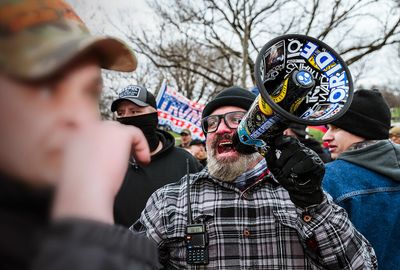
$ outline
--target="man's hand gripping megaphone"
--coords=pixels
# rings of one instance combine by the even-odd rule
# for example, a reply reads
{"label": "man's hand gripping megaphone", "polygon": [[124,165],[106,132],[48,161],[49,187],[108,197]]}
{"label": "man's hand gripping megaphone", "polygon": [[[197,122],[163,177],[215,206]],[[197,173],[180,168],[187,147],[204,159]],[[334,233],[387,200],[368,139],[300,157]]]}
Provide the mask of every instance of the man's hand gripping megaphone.
{"label": "man's hand gripping megaphone", "polygon": [[298,206],[304,208],[321,203],[323,199],[323,194],[321,186],[322,179],[325,171],[324,163],[315,152],[301,144],[296,138],[281,135],[268,142],[269,150],[264,156],[269,169],[275,178],[288,192],[293,203]]}

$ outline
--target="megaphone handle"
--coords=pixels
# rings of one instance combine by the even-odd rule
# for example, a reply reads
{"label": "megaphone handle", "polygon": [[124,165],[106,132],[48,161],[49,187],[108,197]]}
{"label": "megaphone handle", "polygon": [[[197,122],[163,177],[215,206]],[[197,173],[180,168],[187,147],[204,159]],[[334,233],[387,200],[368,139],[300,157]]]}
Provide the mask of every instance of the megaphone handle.
{"label": "megaphone handle", "polygon": [[283,135],[282,137],[277,137],[275,141],[270,145],[270,149],[264,157],[266,160],[269,171],[270,171],[275,179],[287,190],[293,203],[298,206],[304,208],[321,203],[324,197],[321,186],[321,182],[323,178],[325,170],[324,164],[315,152],[306,147],[295,138]]}

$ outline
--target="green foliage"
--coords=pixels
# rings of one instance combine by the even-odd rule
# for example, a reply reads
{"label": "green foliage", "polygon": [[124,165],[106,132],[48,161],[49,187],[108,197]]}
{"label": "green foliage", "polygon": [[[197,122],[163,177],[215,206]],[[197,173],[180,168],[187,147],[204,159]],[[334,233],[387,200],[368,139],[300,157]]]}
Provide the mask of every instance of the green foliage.
{"label": "green foliage", "polygon": [[312,129],[308,128],[307,130],[309,137],[310,137],[316,140],[321,143],[322,143],[322,138],[324,134],[324,133],[318,130],[314,129]]}
{"label": "green foliage", "polygon": [[392,119],[392,123],[396,123],[400,122],[400,107],[393,107],[395,108],[391,108]]}
{"label": "green foliage", "polygon": [[400,118],[400,107],[396,107],[391,109],[392,113],[392,118]]}
{"label": "green foliage", "polygon": [[180,134],[176,133],[172,131],[168,131],[170,134],[174,136],[175,140],[175,144],[176,146],[180,145],[181,141],[180,137],[181,138]]}

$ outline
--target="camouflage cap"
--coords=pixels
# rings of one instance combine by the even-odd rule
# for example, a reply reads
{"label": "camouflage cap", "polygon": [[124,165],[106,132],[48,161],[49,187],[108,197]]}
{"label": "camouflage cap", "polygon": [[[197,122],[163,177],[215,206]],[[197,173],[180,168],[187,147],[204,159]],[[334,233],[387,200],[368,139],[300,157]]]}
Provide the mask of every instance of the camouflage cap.
{"label": "camouflage cap", "polygon": [[180,135],[184,134],[187,135],[191,135],[191,131],[188,129],[183,129],[182,131],[181,129]]}
{"label": "camouflage cap", "polygon": [[102,68],[120,71],[132,71],[136,69],[137,63],[136,57],[126,44],[117,39],[109,37],[100,37],[92,36],[86,26],[70,6],[61,0],[0,0],[0,69],[8,74],[25,79],[35,79],[50,75],[78,55],[87,51],[94,52],[98,58]]}

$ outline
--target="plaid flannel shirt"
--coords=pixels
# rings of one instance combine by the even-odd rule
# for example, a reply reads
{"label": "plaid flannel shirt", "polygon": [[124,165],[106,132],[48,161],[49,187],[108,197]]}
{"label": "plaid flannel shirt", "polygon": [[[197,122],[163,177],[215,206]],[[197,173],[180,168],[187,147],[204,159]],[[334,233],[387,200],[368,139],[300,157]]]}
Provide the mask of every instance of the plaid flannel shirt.
{"label": "plaid flannel shirt", "polygon": [[[324,201],[319,205],[305,209],[298,208],[291,202],[288,192],[269,174],[241,192],[234,184],[225,183],[211,178],[206,168],[199,173],[190,175],[191,205],[194,222],[205,222],[209,240],[209,264],[205,266],[186,265],[186,251],[184,238],[187,221],[186,176],[177,182],[165,186],[153,193],[141,215],[140,222],[130,229],[138,231],[146,231],[147,236],[157,243],[161,254],[166,254],[160,258],[162,265],[179,269],[306,269],[377,269],[377,261],[373,249],[364,237],[353,227],[344,210],[325,197]],[[261,170],[267,171],[265,165]]]}

